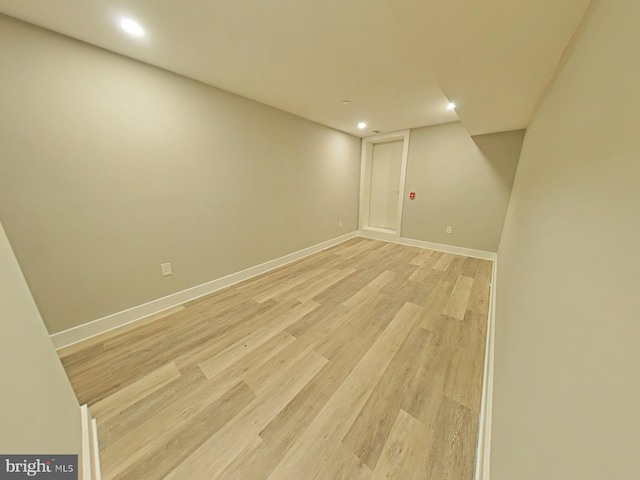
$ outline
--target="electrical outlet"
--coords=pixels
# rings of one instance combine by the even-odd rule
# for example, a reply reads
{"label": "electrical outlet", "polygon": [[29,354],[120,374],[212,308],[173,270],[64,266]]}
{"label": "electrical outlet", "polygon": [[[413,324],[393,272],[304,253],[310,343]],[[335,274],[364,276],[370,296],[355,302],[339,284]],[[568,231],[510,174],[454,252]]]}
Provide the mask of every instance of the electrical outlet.
{"label": "electrical outlet", "polygon": [[446,229],[446,234],[451,234],[452,232],[452,226],[447,226]]}
{"label": "electrical outlet", "polygon": [[172,268],[170,263],[163,263],[162,265],[161,263],[161,268],[162,274],[163,276],[167,276],[172,275]]}
{"label": "electrical outlet", "polygon": [[339,220],[338,225],[340,227],[342,227],[342,220]]}

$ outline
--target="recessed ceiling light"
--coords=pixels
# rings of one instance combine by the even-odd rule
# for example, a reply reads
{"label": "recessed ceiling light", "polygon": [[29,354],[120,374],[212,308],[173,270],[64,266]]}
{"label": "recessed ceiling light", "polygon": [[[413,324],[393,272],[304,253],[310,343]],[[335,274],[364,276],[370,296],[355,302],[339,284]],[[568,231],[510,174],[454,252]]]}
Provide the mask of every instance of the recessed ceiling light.
{"label": "recessed ceiling light", "polygon": [[447,106],[447,109],[450,110],[455,110],[456,106],[457,105],[453,102],[449,102]]}
{"label": "recessed ceiling light", "polygon": [[359,122],[358,124],[358,128],[361,129],[363,129],[367,127],[367,124],[364,122]]}
{"label": "recessed ceiling light", "polygon": [[144,35],[144,31],[140,24],[134,20],[129,18],[123,18],[120,22],[121,28],[128,33],[134,36],[140,36]]}
{"label": "recessed ceiling light", "polygon": [[343,105],[347,105],[350,104],[350,101],[348,100],[344,100],[341,102]]}

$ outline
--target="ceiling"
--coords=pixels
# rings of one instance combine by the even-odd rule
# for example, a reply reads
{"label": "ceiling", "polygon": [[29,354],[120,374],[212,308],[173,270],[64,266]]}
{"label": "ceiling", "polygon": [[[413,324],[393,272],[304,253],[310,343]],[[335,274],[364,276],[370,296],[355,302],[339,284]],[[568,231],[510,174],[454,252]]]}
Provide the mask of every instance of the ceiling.
{"label": "ceiling", "polygon": [[[181,0],[0,0],[0,12],[258,101],[357,136],[371,135],[374,129],[384,132],[461,120],[472,135],[526,128],[537,107],[565,49],[591,0]],[[130,37],[117,26],[121,17],[133,17],[145,28],[144,37]],[[455,111],[446,110],[449,99],[458,105]],[[362,131],[356,127],[361,120],[369,125]]]}

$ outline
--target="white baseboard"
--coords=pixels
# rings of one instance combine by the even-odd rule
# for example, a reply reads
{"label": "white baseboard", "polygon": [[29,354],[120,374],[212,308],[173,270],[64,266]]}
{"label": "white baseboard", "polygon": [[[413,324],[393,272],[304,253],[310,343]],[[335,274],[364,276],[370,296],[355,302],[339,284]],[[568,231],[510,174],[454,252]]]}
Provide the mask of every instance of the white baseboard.
{"label": "white baseboard", "polygon": [[398,236],[395,231],[383,229],[378,229],[370,227],[366,227],[359,230],[358,234],[360,237],[378,240],[390,242],[395,242],[398,240]]}
{"label": "white baseboard", "polygon": [[408,246],[412,246],[427,249],[476,258],[495,261],[497,257],[497,253],[481,250],[471,249],[469,248],[435,243],[400,237],[393,235],[380,232],[372,231],[368,229],[362,229],[357,234],[362,237],[391,242]]}
{"label": "white baseboard", "polygon": [[341,236],[264,263],[158,299],[152,301],[54,334],[50,336],[55,348],[60,349],[141,319],[227,287],[321,251],[341,243],[357,236],[357,232],[352,232]]}
{"label": "white baseboard", "polygon": [[80,477],[84,480],[101,480],[100,460],[96,420],[91,418],[87,405],[85,404],[80,407],[82,434],[82,462],[79,466],[81,474]]}
{"label": "white baseboard", "polygon": [[99,445],[98,432],[97,421],[94,417],[91,422],[91,456],[92,454],[91,460],[93,479],[91,480],[101,480],[101,469],[100,458]]}
{"label": "white baseboard", "polygon": [[495,318],[496,298],[497,276],[497,259],[493,264],[487,331],[483,380],[483,385],[478,437],[478,445],[476,453],[476,460],[474,480],[489,480],[490,476],[490,458],[491,436],[492,407],[493,391],[494,357],[495,335]]}
{"label": "white baseboard", "polygon": [[361,229],[362,231],[367,232],[374,234],[379,233],[384,235],[385,237],[383,238],[397,237],[397,231],[393,229],[389,229],[380,227],[366,226]]}

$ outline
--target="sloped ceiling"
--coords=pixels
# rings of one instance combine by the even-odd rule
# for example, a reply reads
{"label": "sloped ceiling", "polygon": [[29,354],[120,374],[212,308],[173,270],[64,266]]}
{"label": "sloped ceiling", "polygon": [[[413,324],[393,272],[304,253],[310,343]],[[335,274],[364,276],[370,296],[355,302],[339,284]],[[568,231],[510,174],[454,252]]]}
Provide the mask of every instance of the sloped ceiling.
{"label": "sloped ceiling", "polygon": [[[179,2],[172,0],[0,0],[0,12],[121,54],[239,94],[357,136],[371,135],[374,129],[384,132],[461,120],[472,135],[525,128],[542,97],[563,52],[586,10],[589,0],[186,0]],[[142,38],[129,37],[117,25],[122,17],[133,17],[146,29]],[[446,109],[449,99],[458,104],[455,112]],[[356,125],[360,120],[368,123],[367,129],[359,130]]]}

